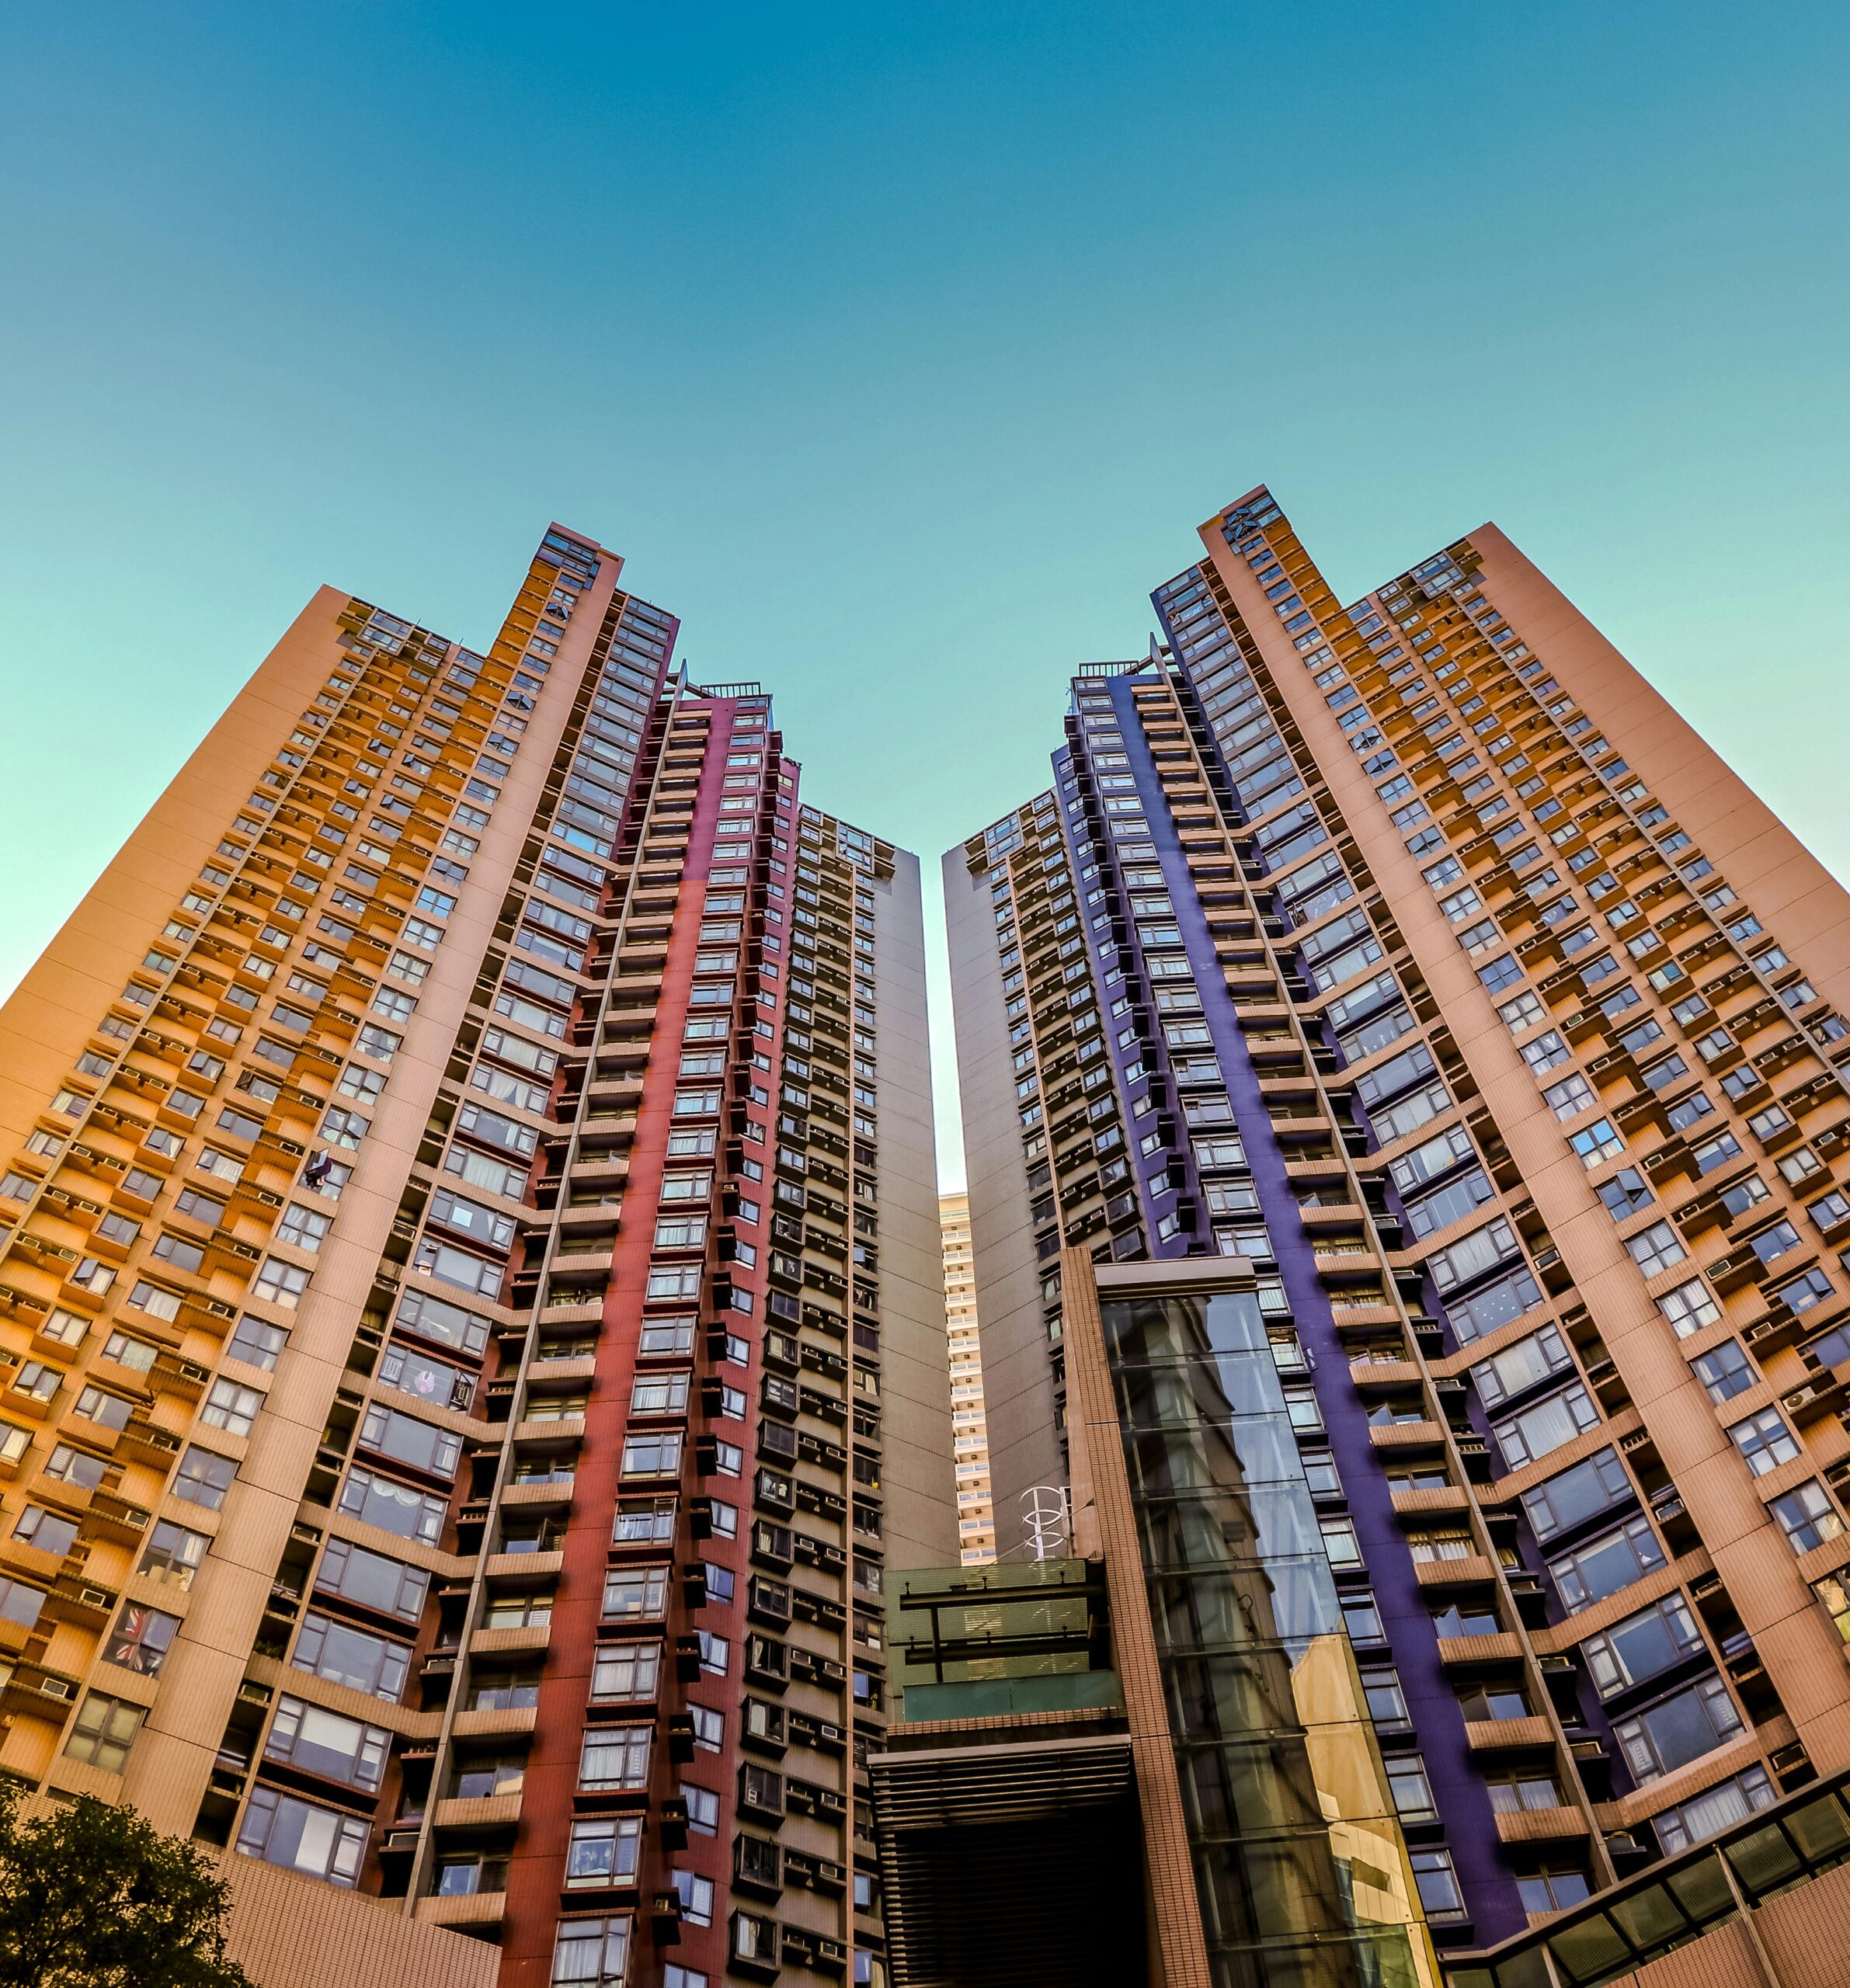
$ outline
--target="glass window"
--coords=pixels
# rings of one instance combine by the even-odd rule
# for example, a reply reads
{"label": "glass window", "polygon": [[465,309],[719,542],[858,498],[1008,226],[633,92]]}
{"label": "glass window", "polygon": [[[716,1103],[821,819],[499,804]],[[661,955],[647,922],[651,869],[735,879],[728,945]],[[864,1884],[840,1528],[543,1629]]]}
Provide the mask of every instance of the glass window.
{"label": "glass window", "polygon": [[1615,1723],[1612,1730],[1634,1778],[1642,1785],[1669,1773],[1737,1739],[1745,1728],[1720,1677],[1709,1677],[1629,1719]]}
{"label": "glass window", "polygon": [[1772,1806],[1778,1798],[1765,1770],[1755,1766],[1682,1804],[1657,1812],[1651,1819],[1665,1855],[1672,1854],[1745,1819],[1751,1814]]}
{"label": "glass window", "polygon": [[356,1818],[260,1785],[251,1794],[236,1845],[241,1854],[349,1888],[356,1882],[367,1840],[367,1826]]}
{"label": "glass window", "polygon": [[391,1733],[285,1694],[278,1698],[276,1714],[265,1748],[265,1758],[276,1760],[370,1792],[380,1787],[391,1745]]}
{"label": "glass window", "polygon": [[266,1398],[261,1391],[222,1377],[214,1382],[199,1412],[200,1421],[207,1426],[223,1429],[228,1434],[241,1437],[248,1434]]}
{"label": "glass window", "polygon": [[1679,1337],[1686,1337],[1718,1321],[1722,1316],[1720,1308],[1700,1278],[1693,1278],[1656,1297],[1655,1304]]}
{"label": "glass window", "polygon": [[236,1475],[236,1465],[230,1459],[195,1445],[189,1448],[183,1456],[172,1488],[176,1496],[210,1510],[219,1510]]}
{"label": "glass window", "polygon": [[105,1660],[148,1676],[158,1676],[179,1625],[179,1618],[141,1604],[125,1601],[121,1607],[103,1651]]}
{"label": "glass window", "polygon": [[76,1717],[64,1750],[68,1757],[111,1773],[121,1774],[144,1713],[142,1707],[93,1691],[86,1698]]}
{"label": "glass window", "polygon": [[1765,1474],[1800,1455],[1800,1447],[1776,1408],[1769,1407],[1729,1428],[1728,1433],[1755,1475]]}
{"label": "glass window", "polygon": [[1450,1852],[1443,1847],[1410,1851],[1410,1859],[1422,1908],[1429,1920],[1441,1921],[1464,1917],[1466,1908]]}
{"label": "glass window", "polygon": [[631,1922],[628,1914],[598,1918],[561,1920],[556,1934],[550,1988],[621,1988],[626,1977]]}
{"label": "glass window", "polygon": [[665,1613],[669,1572],[666,1566],[642,1569],[612,1569],[606,1573],[601,1613],[604,1621],[658,1619]]}
{"label": "glass window", "polygon": [[1632,1482],[1615,1450],[1605,1448],[1522,1494],[1524,1508],[1538,1539],[1546,1540],[1633,1495]]}
{"label": "glass window", "polygon": [[1622,1590],[1664,1564],[1665,1556],[1648,1520],[1641,1516],[1548,1562],[1549,1571],[1569,1613],[1575,1613]]}
{"label": "glass window", "polygon": [[286,1329],[245,1314],[226,1345],[226,1354],[263,1371],[273,1371],[289,1335]]}
{"label": "glass window", "polygon": [[340,1622],[311,1610],[304,1614],[291,1660],[291,1667],[390,1702],[399,1701],[409,1669],[411,1651],[406,1646]]}
{"label": "glass window", "polygon": [[1795,1552],[1802,1554],[1843,1533],[1843,1521],[1821,1482],[1813,1479],[1772,1501],[1770,1507]]}
{"label": "glass window", "polygon": [[1592,1677],[1602,1697],[1608,1697],[1674,1667],[1703,1646],[1702,1637],[1687,1604],[1679,1594],[1672,1594],[1622,1620],[1608,1630],[1587,1639],[1582,1647]]}
{"label": "glass window", "polygon": [[646,1788],[652,1730],[647,1726],[593,1728],[582,1734],[579,1781],[579,1788],[588,1790],[633,1789]]}
{"label": "glass window", "polygon": [[643,1819],[633,1816],[583,1818],[573,1823],[569,1843],[565,1882],[567,1889],[599,1888],[634,1879],[638,1866]]}

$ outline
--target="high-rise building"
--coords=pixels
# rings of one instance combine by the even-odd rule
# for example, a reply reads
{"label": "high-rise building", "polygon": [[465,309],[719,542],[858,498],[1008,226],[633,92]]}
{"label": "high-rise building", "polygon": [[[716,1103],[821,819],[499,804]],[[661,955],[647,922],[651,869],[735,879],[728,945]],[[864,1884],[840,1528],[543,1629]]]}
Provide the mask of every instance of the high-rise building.
{"label": "high-rise building", "polygon": [[7,1664],[0,1768],[49,1797],[92,1792],[224,1849],[237,1901],[235,1941],[269,1988],[340,1979],[394,1988],[658,1988],[885,1979],[864,1758],[885,1719],[882,1567],[948,1559],[956,1535],[916,860],[808,804],[758,685],[693,686],[671,667],[676,620],[621,588],[616,555],[555,528],[533,558],[500,634],[482,655],[331,589],[317,593],[0,1012],[0,1641]]}
{"label": "high-rise building", "polygon": [[[1191,1527],[1138,1521],[1158,1647],[1190,1648],[1172,1570],[1223,1561],[1251,1633],[1250,1539],[1281,1564],[1305,1512],[1342,1613],[1419,1893],[1442,1952],[1472,1988],[1607,1980],[1736,1912],[1705,1979],[1824,1982],[1797,1916],[1773,1914],[1753,1844],[1782,1844],[1781,1869],[1818,1868],[1795,1844],[1841,1841],[1850,1768],[1850,898],[1764,805],[1499,531],[1487,526],[1345,607],[1262,488],[1202,527],[1203,557],[1153,594],[1163,634],[1148,656],[1077,674],[1049,788],[946,856],[944,867],[993,1488],[998,1511],[1070,1470],[1073,1251],[1109,1280],[1229,1256],[1248,1263],[1292,1442],[1209,1329],[1187,1391],[1250,1482],[1276,1478],[1292,1491]],[[1132,1441],[1138,1389],[1117,1377],[1135,1503],[1184,1482],[1158,1430],[1177,1421],[1153,1386],[1149,1442]],[[1216,1712],[1271,1743],[1285,1683],[1240,1706],[1225,1657],[1208,1654],[1173,1712],[1225,1686]],[[1217,1880],[1195,1831],[1196,1886],[1214,1952]],[[1225,1965],[1216,1980],[1301,1979]],[[1186,1800],[1190,1740],[1174,1734]]]}
{"label": "high-rise building", "polygon": [[940,1197],[952,1429],[952,1450],[961,1563],[968,1566],[984,1564],[996,1557],[996,1538],[990,1491],[980,1350],[968,1196],[951,1193]]}

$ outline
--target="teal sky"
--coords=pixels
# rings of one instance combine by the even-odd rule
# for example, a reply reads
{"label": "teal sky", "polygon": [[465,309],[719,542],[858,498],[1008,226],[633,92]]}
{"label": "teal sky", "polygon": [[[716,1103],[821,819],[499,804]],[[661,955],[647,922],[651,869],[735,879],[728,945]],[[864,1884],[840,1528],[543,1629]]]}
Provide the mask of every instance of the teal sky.
{"label": "teal sky", "polygon": [[1494,516],[1841,872],[1850,869],[1845,793],[1850,17],[1841,5],[1382,5],[729,6],[93,5],[0,8],[0,652],[5,686],[0,985],[10,985],[315,584],[326,580],[476,644],[491,634],[540,530],[555,516],[625,552],[630,584],[680,614],[696,673],[766,679],[815,800],[921,852],[930,884],[939,851],[1043,784],[1070,666],[1144,648],[1149,589],[1188,561],[1198,520],[1256,481],[1269,481],[1345,596]]}

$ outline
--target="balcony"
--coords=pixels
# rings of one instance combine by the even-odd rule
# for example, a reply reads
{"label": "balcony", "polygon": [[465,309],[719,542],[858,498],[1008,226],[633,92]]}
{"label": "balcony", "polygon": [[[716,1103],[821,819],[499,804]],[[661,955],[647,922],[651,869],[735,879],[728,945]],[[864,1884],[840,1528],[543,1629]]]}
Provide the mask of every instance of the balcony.
{"label": "balcony", "polygon": [[520,1822],[523,1794],[516,1789],[514,1792],[475,1798],[450,1797],[440,1801],[436,1806],[433,1819],[436,1829],[485,1830],[513,1826]]}
{"label": "balcony", "polygon": [[1545,1715],[1535,1715],[1528,1717],[1466,1721],[1467,1745],[1473,1753],[1484,1754],[1551,1749],[1555,1743],[1553,1723]]}
{"label": "balcony", "polygon": [[[451,1928],[478,1928],[498,1927],[504,1917],[506,1902],[506,1893],[499,1891],[466,1894],[426,1896],[416,1900],[416,1917],[420,1922]],[[442,1820],[441,1809],[457,1806],[447,1802],[440,1807],[440,1826]]]}
{"label": "balcony", "polygon": [[1499,1840],[1507,1844],[1531,1844],[1563,1841],[1589,1836],[1592,1831],[1587,1816],[1579,1807],[1563,1806],[1546,1808],[1497,1812],[1495,1819]]}

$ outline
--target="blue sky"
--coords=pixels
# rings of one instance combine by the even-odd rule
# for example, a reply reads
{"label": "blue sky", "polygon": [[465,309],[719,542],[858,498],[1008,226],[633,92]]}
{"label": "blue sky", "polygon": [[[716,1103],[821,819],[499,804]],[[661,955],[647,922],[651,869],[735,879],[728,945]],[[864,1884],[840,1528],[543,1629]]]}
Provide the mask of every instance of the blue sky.
{"label": "blue sky", "polygon": [[1847,17],[1842,7],[1375,5],[735,7],[85,5],[7,11],[0,92],[0,647],[11,752],[0,792],[0,985],[9,985],[316,583],[347,587],[468,641],[490,634],[541,527],[556,516],[624,551],[637,590],[680,613],[696,672],[767,680],[815,799],[920,851],[926,860],[1042,784],[1071,666],[1145,647],[1149,589],[1188,561],[1198,520],[1256,481],[1269,481],[1345,594],[1494,516],[1579,601],[1829,860],[1850,868],[1842,759],[1847,402]]}

